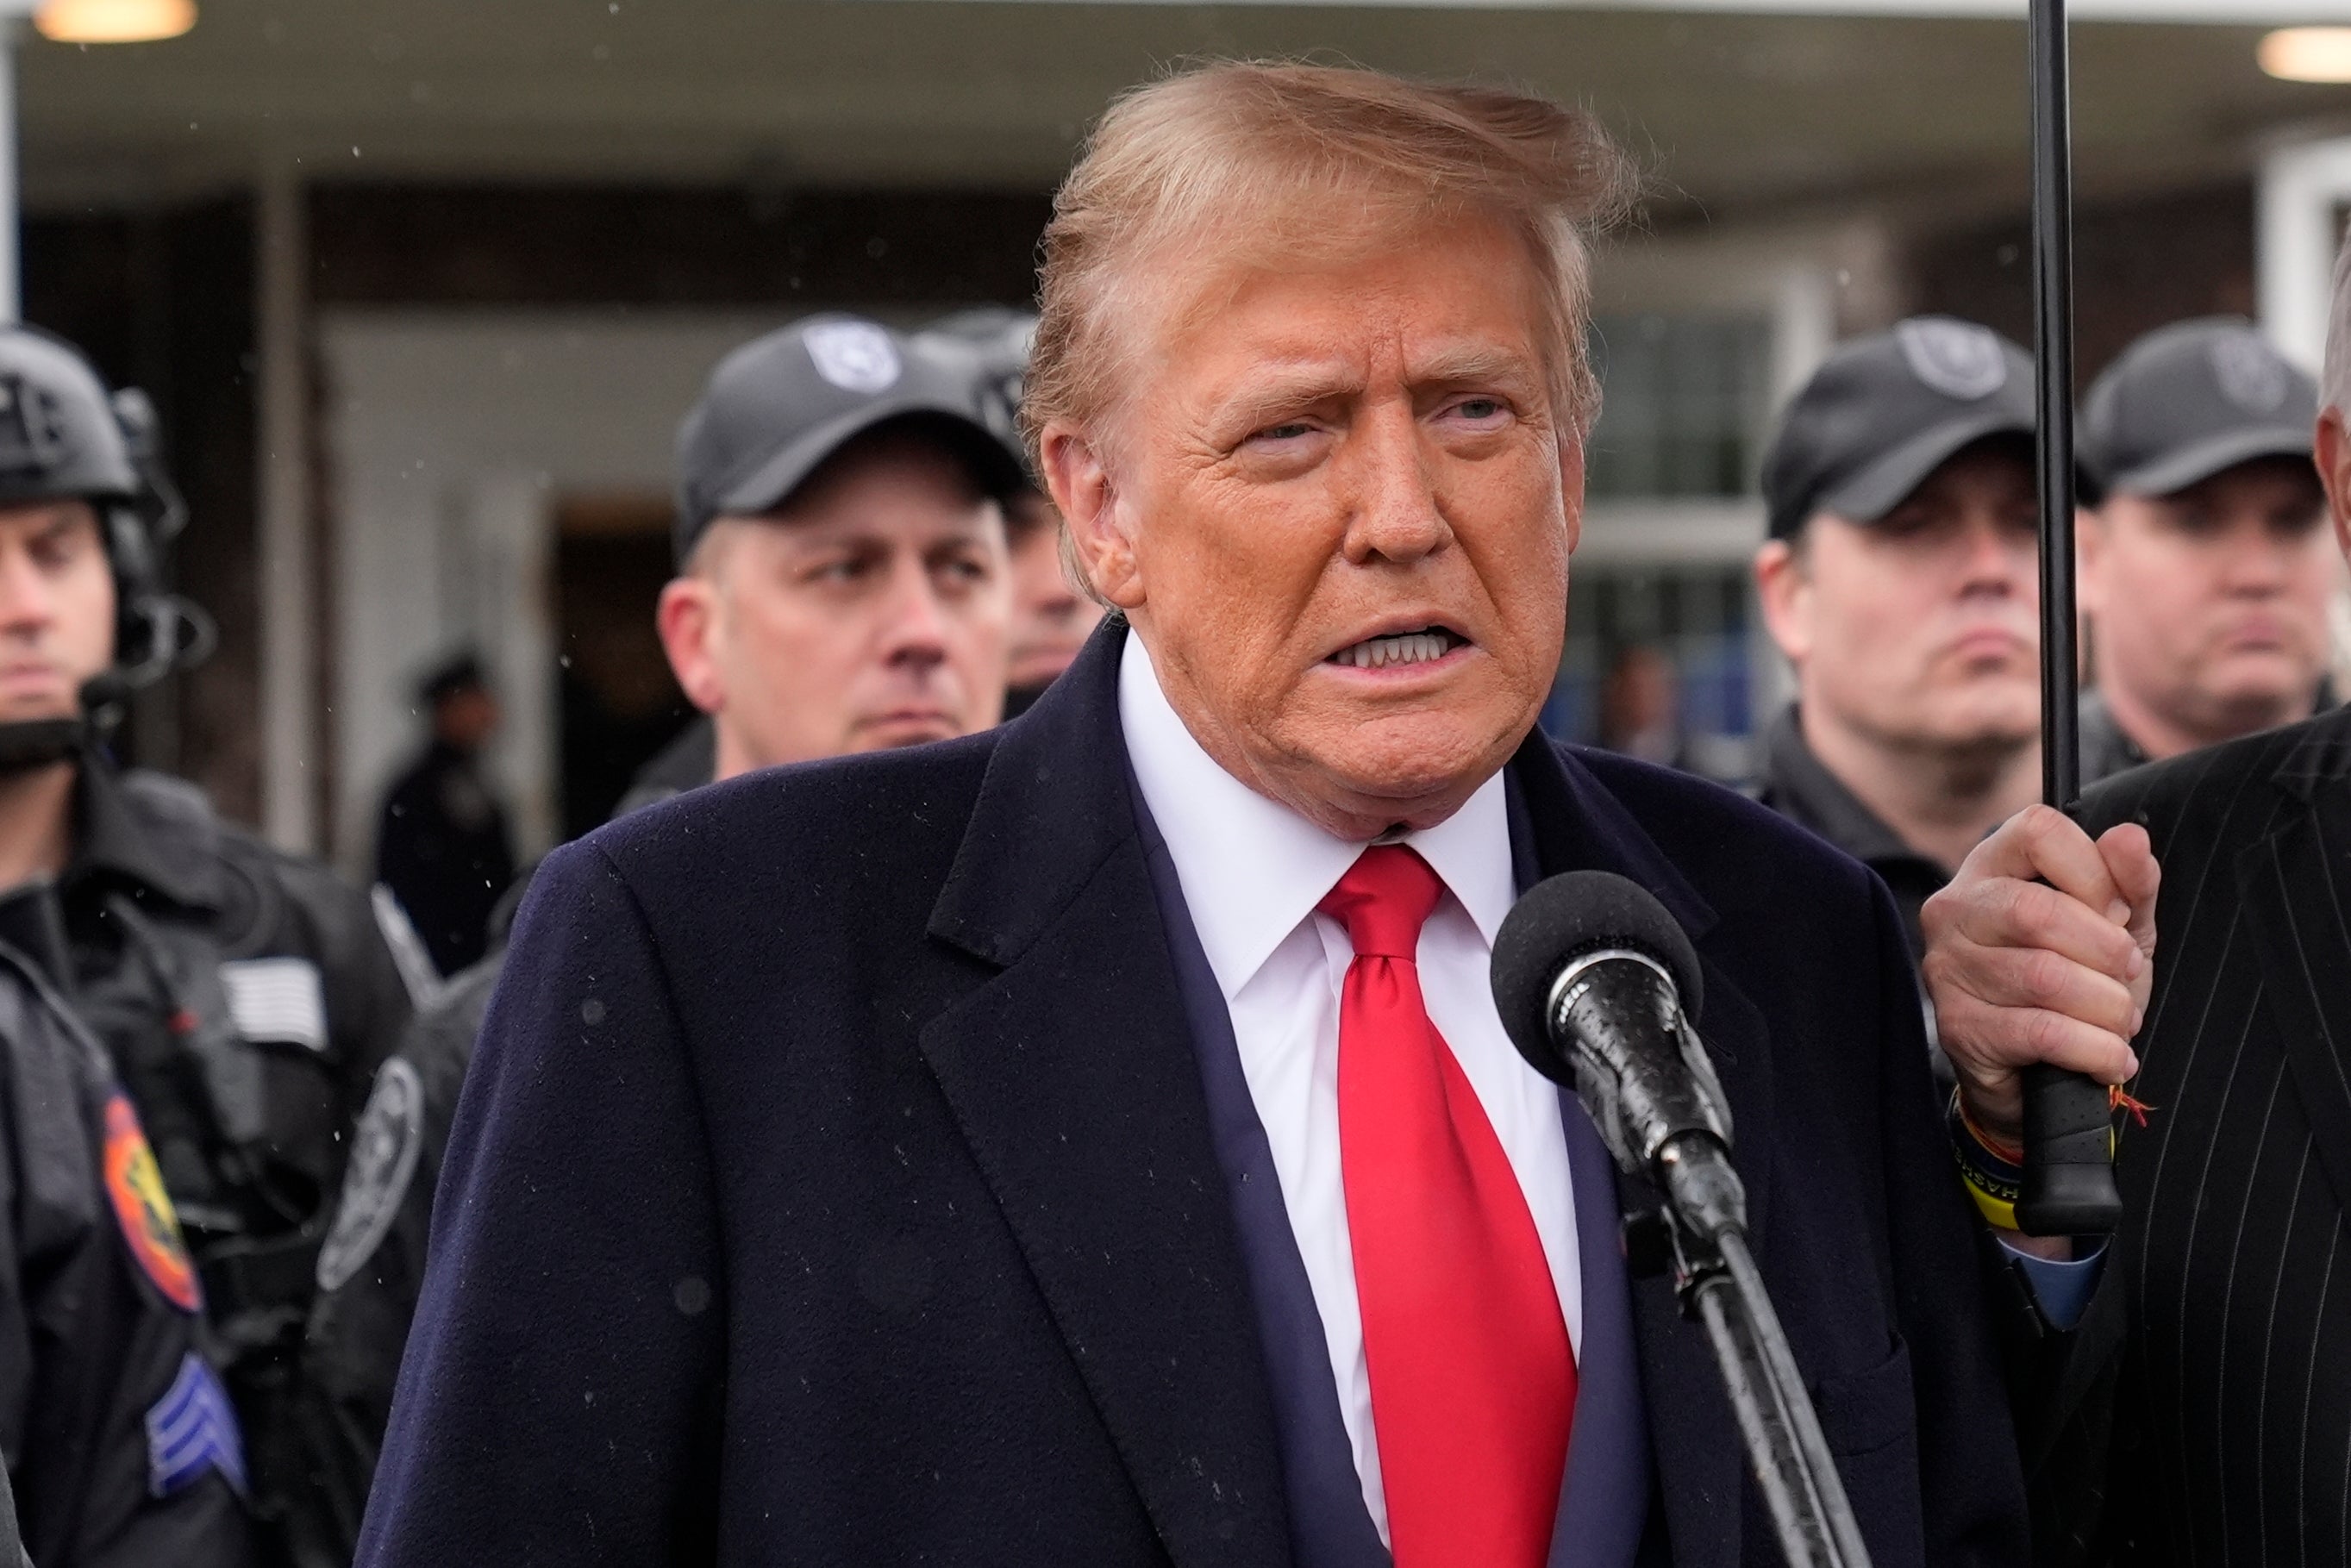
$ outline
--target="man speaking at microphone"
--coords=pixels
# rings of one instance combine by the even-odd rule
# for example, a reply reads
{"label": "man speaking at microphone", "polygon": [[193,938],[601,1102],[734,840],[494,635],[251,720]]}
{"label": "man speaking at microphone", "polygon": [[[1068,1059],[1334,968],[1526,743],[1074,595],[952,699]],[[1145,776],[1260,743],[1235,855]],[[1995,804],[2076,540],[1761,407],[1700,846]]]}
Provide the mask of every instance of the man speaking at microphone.
{"label": "man speaking at microphone", "polygon": [[1554,749],[1533,727],[1560,655],[1594,388],[1584,358],[1587,234],[1623,204],[1625,166],[1589,120],[1536,99],[1322,68],[1225,64],[1170,78],[1116,104],[1057,198],[1026,417],[1083,578],[1120,614],[1028,716],[968,740],[763,773],[641,813],[551,857],[524,912],[457,1119],[427,1281],[360,1559],[369,1564],[830,1563],[1321,1565],[1763,1564],[1778,1561],[1704,1335],[1677,1317],[1668,1280],[1628,1277],[1615,1234],[1624,1192],[1583,1111],[1513,1054],[1487,984],[1492,936],[1518,891],[1570,868],[1614,871],[1651,890],[1691,936],[1703,966],[1703,1031],[1731,1109],[1757,1251],[1877,1564],[2014,1563],[2023,1552],[2022,1491],[1977,1293],[1964,1198],[1942,1161],[1905,938],[1888,897],[1860,867],[1734,795],[1638,763]]}

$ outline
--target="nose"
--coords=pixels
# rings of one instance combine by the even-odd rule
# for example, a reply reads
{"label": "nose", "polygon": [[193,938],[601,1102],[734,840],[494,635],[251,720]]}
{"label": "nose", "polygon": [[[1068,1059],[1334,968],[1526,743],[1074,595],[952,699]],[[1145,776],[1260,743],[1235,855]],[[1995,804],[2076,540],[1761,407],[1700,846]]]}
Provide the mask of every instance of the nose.
{"label": "nose", "polygon": [[16,640],[32,639],[48,628],[55,619],[55,601],[49,583],[23,547],[13,546],[0,550],[0,634]]}
{"label": "nose", "polygon": [[1963,535],[1962,593],[1966,595],[2022,595],[2037,583],[2034,536],[2022,532],[1996,515],[1986,512],[1970,517]]}
{"label": "nose", "polygon": [[1358,423],[1349,443],[1353,485],[1343,554],[1351,564],[1366,565],[1376,559],[1409,566],[1446,548],[1453,535],[1437,498],[1422,448],[1418,423],[1409,406],[1400,401],[1371,409]]}
{"label": "nose", "polygon": [[894,563],[890,591],[883,601],[883,652],[885,663],[920,674],[945,661],[947,652],[946,611],[925,563],[910,551]]}
{"label": "nose", "polygon": [[2309,553],[2307,541],[2301,538],[2283,538],[2264,528],[2251,547],[2225,550],[2224,590],[2231,595],[2247,598],[2264,598],[2284,593]]}

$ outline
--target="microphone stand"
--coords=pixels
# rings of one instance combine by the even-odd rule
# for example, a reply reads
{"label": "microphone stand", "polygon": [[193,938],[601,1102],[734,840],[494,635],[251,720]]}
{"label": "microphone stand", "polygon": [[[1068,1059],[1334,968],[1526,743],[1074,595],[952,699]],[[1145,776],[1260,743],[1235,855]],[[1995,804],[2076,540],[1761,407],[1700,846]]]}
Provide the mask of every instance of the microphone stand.
{"label": "microphone stand", "polygon": [[1747,1244],[1743,1189],[1722,1141],[1710,1132],[1692,1130],[1672,1135],[1656,1155],[1675,1252],[1677,1296],[1686,1314],[1698,1319],[1708,1334],[1761,1492],[1790,1568],[1868,1568],[1869,1558],[1792,1354]]}
{"label": "microphone stand", "polygon": [[[1621,1170],[1645,1177],[1661,1193],[1674,1257],[1677,1301],[1708,1335],[1758,1482],[1790,1568],[1868,1568],[1869,1557],[1782,1329],[1748,1247],[1744,1188],[1730,1161],[1730,1123],[1719,1082],[1682,1009],[1671,971],[1637,949],[1606,947],[1578,956],[1551,982],[1543,1023],[1550,1040],[1575,1042],[1557,1057],[1530,1055],[1540,1068],[1554,1059],[1566,1073]],[[1628,1222],[1626,1239],[1637,1271],[1657,1239],[1651,1216]],[[1679,1063],[1661,1061],[1656,1047],[1669,1039]]]}

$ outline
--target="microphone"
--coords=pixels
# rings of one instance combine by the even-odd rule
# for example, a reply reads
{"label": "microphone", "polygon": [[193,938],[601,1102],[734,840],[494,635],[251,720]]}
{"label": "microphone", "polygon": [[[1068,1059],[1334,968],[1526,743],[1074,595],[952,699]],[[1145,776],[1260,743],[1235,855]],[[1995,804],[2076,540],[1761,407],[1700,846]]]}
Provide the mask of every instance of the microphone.
{"label": "microphone", "polygon": [[1692,1183],[1694,1163],[1716,1167],[1721,1180],[1698,1181],[1702,1228],[1710,1233],[1725,1223],[1743,1224],[1743,1198],[1724,1158],[1731,1140],[1729,1112],[1718,1080],[1690,1022],[1703,1000],[1700,967],[1685,933],[1656,898],[1624,876],[1583,870],[1550,878],[1521,897],[1508,915],[1496,941],[1489,972],[1499,1017],[1520,1053],[1539,1072],[1575,1090],[1620,1167],[1675,1197]]}
{"label": "microphone", "polygon": [[1677,1299],[1708,1334],[1783,1556],[1797,1568],[1867,1568],[1869,1557],[1784,1333],[1747,1244],[1743,1187],[1730,1162],[1730,1114],[1719,1083],[1691,1021],[1702,1003],[1701,969],[1687,936],[1656,897],[1623,876],[1586,870],[1548,878],[1520,898],[1505,919],[1495,943],[1489,975],[1499,1014],[1519,1051],[1540,1073],[1573,1088],[1620,1167],[1662,1193],[1673,1242]]}

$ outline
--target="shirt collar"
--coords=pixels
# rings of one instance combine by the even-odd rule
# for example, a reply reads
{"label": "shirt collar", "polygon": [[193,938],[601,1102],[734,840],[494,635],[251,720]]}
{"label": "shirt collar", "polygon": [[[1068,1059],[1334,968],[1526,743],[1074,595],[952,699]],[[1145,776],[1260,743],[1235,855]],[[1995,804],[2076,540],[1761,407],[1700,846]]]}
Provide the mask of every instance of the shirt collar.
{"label": "shirt collar", "polygon": [[[1337,837],[1233,778],[1201,747],[1165,697],[1142,641],[1130,631],[1120,669],[1119,711],[1128,755],[1146,806],[1166,843],[1207,956],[1228,1000],[1248,984],[1283,940],[1305,919],[1366,847]],[[1498,770],[1445,822],[1402,837],[1434,870],[1490,946],[1515,897],[1505,788]]]}
{"label": "shirt collar", "polygon": [[190,908],[209,908],[216,902],[200,873],[183,875],[163,857],[125,797],[123,783],[110,763],[95,754],[85,754],[78,771],[74,808],[74,852],[60,883],[69,889],[100,874],[154,890],[175,903]]}
{"label": "shirt collar", "polygon": [[1802,736],[1798,708],[1791,704],[1771,725],[1764,746],[1767,803],[1854,858],[1871,864],[1904,860],[1927,861],[1862,802],[1812,751]]}

